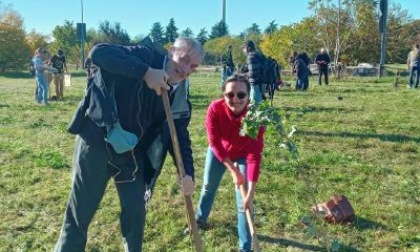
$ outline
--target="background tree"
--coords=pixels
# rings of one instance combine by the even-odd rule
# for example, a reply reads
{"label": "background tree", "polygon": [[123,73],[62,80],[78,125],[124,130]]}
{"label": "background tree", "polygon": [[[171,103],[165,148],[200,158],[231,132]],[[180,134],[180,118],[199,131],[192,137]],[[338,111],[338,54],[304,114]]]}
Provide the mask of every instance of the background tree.
{"label": "background tree", "polygon": [[[314,10],[316,22],[314,24],[313,31],[316,31],[315,36],[322,44],[322,46],[328,50],[332,59],[334,73],[337,78],[339,73],[338,69],[338,65],[342,48],[346,46],[351,37],[352,33],[354,30],[354,14],[355,12],[353,8],[354,4],[357,0],[338,0],[337,2],[330,0],[313,0],[309,2],[309,8]],[[362,1],[371,1],[369,0],[359,0]],[[333,53],[331,53],[332,49],[334,47]]]}
{"label": "background tree", "polygon": [[26,35],[26,40],[31,52],[34,52],[37,48],[41,47],[43,48],[47,48],[48,44],[48,41],[50,41],[50,37],[47,35],[45,35],[38,33],[34,30],[31,31],[31,32]]}
{"label": "background tree", "polygon": [[73,22],[66,20],[63,25],[58,25],[54,28],[52,32],[54,40],[48,47],[48,51],[50,57],[56,53],[59,48],[63,50],[68,62],[76,63],[80,64],[81,58],[81,48],[80,41],[77,40],[76,27]]}
{"label": "background tree", "polygon": [[299,51],[292,47],[292,40],[291,35],[294,34],[292,26],[282,26],[270,36],[266,36],[260,44],[260,49],[266,56],[270,56],[276,60],[280,64],[283,69],[289,68],[289,59],[292,54],[293,50]]}
{"label": "background tree", "polygon": [[52,42],[52,44],[49,48],[49,52],[53,54],[60,48],[64,51],[66,56],[69,57],[69,52],[77,46],[79,42],[77,40],[76,32],[76,28],[72,21],[68,21],[66,20],[62,26],[56,26],[52,32],[54,38],[54,42]]}
{"label": "background tree", "polygon": [[174,18],[171,18],[169,22],[169,23],[166,28],[165,35],[166,43],[173,43],[178,36],[179,36],[177,31],[178,29],[175,24]]}
{"label": "background tree", "polygon": [[211,32],[209,38],[212,39],[221,37],[226,36],[229,34],[228,31],[228,27],[224,21],[222,20],[217,23],[211,28]]}
{"label": "background tree", "polygon": [[276,25],[274,20],[272,20],[269,24],[264,31],[265,34],[268,35],[272,35],[277,29],[277,23]]}
{"label": "background tree", "polygon": [[251,25],[252,26],[246,29],[246,34],[261,35],[261,30],[258,25],[259,24],[254,23]]}
{"label": "background tree", "polygon": [[181,32],[181,36],[183,37],[187,37],[192,38],[194,37],[194,34],[192,30],[188,27],[186,29]]}
{"label": "background tree", "polygon": [[[23,20],[21,16],[15,11],[8,6],[0,9],[0,73],[3,73],[7,70],[19,70],[24,68],[28,65],[33,53],[30,50],[30,48],[26,41],[26,37],[23,25]],[[0,7],[2,7],[1,2],[0,3]]]}
{"label": "background tree", "polygon": [[224,37],[215,38],[207,41],[204,47],[208,56],[209,63],[219,65],[222,56],[226,51],[229,45],[233,46],[232,47],[232,56],[235,66],[239,66],[237,65],[243,63],[247,60],[242,50],[243,40],[239,37],[222,36]]}
{"label": "background tree", "polygon": [[[379,61],[380,56],[381,38],[378,23],[379,17],[376,4],[372,1],[356,1],[355,4],[355,9],[354,30],[352,38],[348,42],[347,47],[344,51],[350,58],[357,59],[358,62],[375,62]],[[358,50],[354,50],[354,48],[358,48]],[[353,63],[357,64],[357,62]]]}
{"label": "background tree", "polygon": [[208,33],[206,29],[204,28],[200,29],[200,30],[196,38],[199,42],[200,41],[201,44],[204,45],[208,39]]}
{"label": "background tree", "polygon": [[163,33],[163,28],[160,22],[157,22],[153,23],[150,33],[150,36],[152,40],[163,45],[166,42]]}
{"label": "background tree", "polygon": [[109,21],[100,22],[98,34],[102,42],[107,42],[119,44],[124,45],[129,45],[131,42],[130,37],[127,33],[121,26],[119,22],[112,24],[111,25]]}
{"label": "background tree", "polygon": [[410,17],[407,11],[402,9],[400,4],[392,4],[388,11],[388,18],[387,23],[388,29],[387,36],[388,34],[387,43],[387,53],[386,58],[387,62],[394,63],[406,62],[407,56],[412,47],[416,42],[416,36],[420,36],[420,29],[419,22],[410,24]]}

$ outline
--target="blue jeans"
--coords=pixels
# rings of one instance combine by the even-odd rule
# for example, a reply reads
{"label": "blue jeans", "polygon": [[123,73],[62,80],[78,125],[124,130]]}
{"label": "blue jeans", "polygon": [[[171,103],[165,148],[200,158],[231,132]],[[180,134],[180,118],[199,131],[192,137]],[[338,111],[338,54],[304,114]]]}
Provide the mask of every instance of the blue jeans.
{"label": "blue jeans", "polygon": [[266,89],[267,84],[257,84],[253,83],[252,85],[251,83],[250,100],[255,102],[255,104],[259,104],[263,99],[263,93]]}
{"label": "blue jeans", "polygon": [[[134,158],[130,152],[120,154],[116,154],[111,147],[106,145],[103,138],[102,130],[91,121],[86,119],[84,128],[76,138],[72,179],[72,187],[69,198],[60,235],[54,250],[56,252],[84,252],[88,236],[88,227],[104,195],[109,180],[121,169],[121,173],[117,176],[115,180],[120,179],[119,183],[115,183],[119,198],[121,207],[120,221],[125,251],[128,252],[134,252],[142,251],[142,245],[146,212],[144,196],[145,190],[144,172],[139,170],[133,177],[132,172],[136,166]],[[135,158],[140,170],[143,166],[145,159],[139,156]]]}
{"label": "blue jeans", "polygon": [[[411,68],[410,66],[409,77],[409,83],[410,87],[414,87],[417,88],[419,84],[420,67],[420,66],[412,66]],[[414,74],[416,75],[415,82],[415,86],[413,80],[414,76]]]}
{"label": "blue jeans", "polygon": [[307,75],[306,77],[298,78],[296,81],[296,89],[299,90],[307,90],[309,86],[309,78]]}
{"label": "blue jeans", "polygon": [[[202,223],[206,223],[210,213],[215,198],[216,192],[220,184],[222,178],[226,170],[225,166],[216,158],[210,146],[207,151],[204,174],[203,183],[197,209],[196,220]],[[252,238],[249,230],[245,212],[242,205],[242,197],[239,189],[235,189],[237,210],[237,223],[239,242],[239,248],[247,251],[251,251],[252,242]],[[237,160],[232,161],[236,161],[241,172],[246,177],[246,162],[244,157]]]}
{"label": "blue jeans", "polygon": [[38,103],[42,103],[47,104],[48,102],[48,86],[47,82],[43,73],[36,73],[35,77],[37,84],[37,91],[36,100]]}

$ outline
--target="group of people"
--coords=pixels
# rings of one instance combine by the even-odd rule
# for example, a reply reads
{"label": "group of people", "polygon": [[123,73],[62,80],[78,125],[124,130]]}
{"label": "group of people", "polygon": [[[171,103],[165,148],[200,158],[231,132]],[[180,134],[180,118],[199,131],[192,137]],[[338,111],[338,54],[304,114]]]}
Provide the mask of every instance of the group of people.
{"label": "group of people", "polygon": [[[296,90],[307,90],[309,86],[309,77],[311,73],[310,69],[310,65],[311,61],[307,54],[304,52],[298,53],[295,51],[291,57],[290,62],[292,69],[293,74],[297,77],[295,86]],[[328,64],[329,66],[331,60],[327,51],[325,48],[321,48],[319,53],[316,56],[314,61],[318,68],[318,84],[322,86],[322,77],[324,77],[325,85],[329,84],[328,76],[329,74],[329,69]]]}
{"label": "group of people", "polygon": [[[70,197],[67,204],[60,236],[55,247],[55,251],[84,251],[88,237],[88,229],[92,219],[103,197],[109,180],[113,179],[121,204],[120,222],[125,251],[142,251],[146,213],[146,207],[162,168],[167,153],[174,154],[162,99],[162,90],[167,90],[170,102],[186,176],[177,179],[182,186],[184,195],[192,195],[196,181],[189,128],[192,106],[189,100],[189,77],[201,62],[205,54],[201,43],[192,38],[177,38],[165,53],[154,46],[142,44],[127,46],[105,43],[94,45],[89,54],[89,58],[96,67],[90,74],[91,83],[78,107],[68,130],[76,136]],[[201,228],[207,224],[217,190],[225,170],[231,174],[236,194],[239,246],[239,251],[251,252],[252,239],[244,211],[253,209],[253,201],[260,170],[263,141],[264,127],[260,127],[257,139],[239,135],[241,123],[247,112],[249,102],[256,97],[253,79],[241,74],[231,74],[222,84],[223,97],[211,102],[208,108],[205,120],[209,145],[204,166],[203,184],[197,207],[196,216],[197,226]],[[242,184],[247,189],[243,199],[238,188]],[[135,142],[125,143],[126,137],[119,137],[129,135]],[[250,52],[250,43],[243,49]]]}
{"label": "group of people", "polygon": [[48,105],[49,96],[49,83],[50,81],[49,74],[53,74],[53,80],[55,87],[56,99],[63,99],[64,83],[64,71],[68,73],[65,56],[63,50],[58,49],[57,54],[54,54],[49,60],[47,51],[43,48],[37,48],[31,62],[30,70],[34,76],[36,81],[35,98],[38,104]]}

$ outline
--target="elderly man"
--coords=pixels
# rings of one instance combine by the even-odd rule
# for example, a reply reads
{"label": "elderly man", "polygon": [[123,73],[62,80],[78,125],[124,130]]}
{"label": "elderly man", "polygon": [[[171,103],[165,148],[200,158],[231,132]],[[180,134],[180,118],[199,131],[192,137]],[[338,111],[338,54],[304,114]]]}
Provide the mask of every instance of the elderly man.
{"label": "elderly man", "polygon": [[204,57],[204,52],[199,42],[189,38],[178,38],[167,52],[152,45],[139,44],[134,46],[125,46],[110,44],[98,44],[91,49],[89,57],[96,67],[91,74],[90,84],[69,128],[70,133],[77,134],[76,141],[71,194],[68,202],[60,237],[56,245],[55,251],[84,251],[87,240],[88,227],[103,197],[108,181],[113,178],[120,199],[121,209],[120,219],[125,251],[142,251],[142,244],[146,213],[146,205],[150,192],[163,164],[166,153],[171,150],[170,139],[161,93],[162,89],[170,90],[171,108],[173,112],[186,174],[182,181],[185,195],[192,194],[194,187],[194,170],[188,128],[191,107],[188,98],[188,76],[193,73]]}
{"label": "elderly man", "polygon": [[322,75],[324,75],[325,82],[325,86],[329,84],[328,77],[328,65],[330,62],[330,58],[325,48],[321,48],[320,53],[316,55],[315,62],[317,64],[319,72],[318,77],[318,84],[321,85],[322,83]]}

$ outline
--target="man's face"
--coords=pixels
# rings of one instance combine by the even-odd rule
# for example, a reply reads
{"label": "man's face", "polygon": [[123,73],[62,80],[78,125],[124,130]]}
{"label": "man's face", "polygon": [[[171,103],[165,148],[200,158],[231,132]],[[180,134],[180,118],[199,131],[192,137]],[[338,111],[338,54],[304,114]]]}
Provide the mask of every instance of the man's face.
{"label": "man's face", "polygon": [[183,52],[178,50],[170,49],[169,52],[169,62],[168,60],[166,71],[169,76],[168,83],[172,84],[173,83],[178,83],[186,79],[192,73],[196,71],[196,69],[200,63],[201,59],[197,54]]}
{"label": "man's face", "polygon": [[243,48],[243,52],[246,56],[248,53],[248,51],[246,46],[244,46]]}

